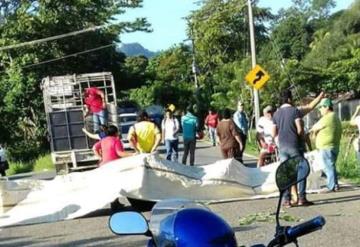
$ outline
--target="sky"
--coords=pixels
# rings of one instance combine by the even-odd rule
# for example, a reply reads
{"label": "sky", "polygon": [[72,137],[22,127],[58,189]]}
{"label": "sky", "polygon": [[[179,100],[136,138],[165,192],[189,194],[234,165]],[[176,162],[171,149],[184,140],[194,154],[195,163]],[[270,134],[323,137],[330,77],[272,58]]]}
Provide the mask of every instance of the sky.
{"label": "sky", "polygon": [[[146,17],[149,23],[151,24],[153,31],[152,33],[138,32],[122,34],[120,38],[122,43],[140,43],[143,47],[152,51],[158,51],[167,49],[174,45],[183,42],[186,38],[186,22],[183,18],[189,15],[194,10],[199,8],[194,2],[194,0],[143,0],[143,8],[130,9],[118,18],[121,21],[128,21],[135,20],[136,17]],[[274,14],[281,8],[288,8],[291,4],[291,0],[259,0],[259,6],[272,8],[271,9]],[[353,0],[335,0],[336,6],[333,12],[349,7]]]}

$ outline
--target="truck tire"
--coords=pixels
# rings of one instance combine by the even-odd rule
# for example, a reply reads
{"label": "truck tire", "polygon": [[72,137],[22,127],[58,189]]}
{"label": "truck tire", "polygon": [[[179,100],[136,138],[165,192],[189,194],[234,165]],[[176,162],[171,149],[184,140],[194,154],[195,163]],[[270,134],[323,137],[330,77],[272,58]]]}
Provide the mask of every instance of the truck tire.
{"label": "truck tire", "polygon": [[131,198],[127,197],[127,199],[133,208],[138,211],[151,211],[151,210],[156,203],[155,201],[149,201],[138,199]]}

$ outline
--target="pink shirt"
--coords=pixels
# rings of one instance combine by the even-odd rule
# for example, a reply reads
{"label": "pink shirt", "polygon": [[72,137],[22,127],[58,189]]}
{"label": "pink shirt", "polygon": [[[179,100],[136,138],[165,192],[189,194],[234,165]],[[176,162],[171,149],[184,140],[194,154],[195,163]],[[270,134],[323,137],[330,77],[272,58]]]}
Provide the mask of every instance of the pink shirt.
{"label": "pink shirt", "polygon": [[216,128],[218,124],[218,119],[219,121],[218,114],[216,113],[212,113],[214,114],[208,114],[205,120],[205,124],[209,126],[209,127]]}
{"label": "pink shirt", "polygon": [[85,99],[84,101],[85,103],[88,107],[90,111],[90,112],[94,113],[101,112],[99,111],[103,110],[103,103],[100,93],[101,95],[101,90],[95,87],[85,88]]}
{"label": "pink shirt", "polygon": [[102,161],[100,164],[100,166],[110,161],[120,158],[117,153],[118,152],[124,152],[124,149],[122,143],[118,137],[111,136],[107,136],[101,140],[96,143],[95,143],[94,147],[96,151],[100,153],[102,157]]}

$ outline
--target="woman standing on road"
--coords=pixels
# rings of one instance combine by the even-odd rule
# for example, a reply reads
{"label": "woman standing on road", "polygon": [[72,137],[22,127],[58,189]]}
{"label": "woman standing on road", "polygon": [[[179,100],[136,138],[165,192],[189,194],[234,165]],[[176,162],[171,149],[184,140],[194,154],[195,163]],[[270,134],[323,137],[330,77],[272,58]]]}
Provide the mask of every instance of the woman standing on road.
{"label": "woman standing on road", "polygon": [[243,147],[240,135],[237,131],[234,123],[232,119],[231,118],[231,114],[229,109],[225,109],[224,111],[223,118],[219,123],[216,130],[218,138],[222,155],[224,159],[233,158],[237,158],[241,156]]}

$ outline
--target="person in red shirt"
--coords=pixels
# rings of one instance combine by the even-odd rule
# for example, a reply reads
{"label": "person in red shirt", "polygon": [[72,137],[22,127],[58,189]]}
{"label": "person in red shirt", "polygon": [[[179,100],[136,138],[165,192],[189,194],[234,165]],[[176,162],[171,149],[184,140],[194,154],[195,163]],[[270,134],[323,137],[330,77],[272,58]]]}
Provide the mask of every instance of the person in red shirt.
{"label": "person in red shirt", "polygon": [[100,162],[99,166],[101,166],[113,160],[115,160],[119,158],[124,157],[132,156],[134,154],[132,153],[128,153],[124,151],[123,145],[119,137],[118,128],[115,126],[111,125],[110,127],[109,125],[107,132],[107,136],[99,141],[93,146],[93,150],[95,154],[99,158],[101,162]]}
{"label": "person in red shirt", "polygon": [[106,125],[107,121],[106,120],[106,107],[105,96],[103,92],[104,91],[102,91],[96,87],[85,88],[84,98],[85,108],[85,117],[90,113],[92,114],[93,118],[93,124],[94,132],[97,133],[99,129],[99,125]]}
{"label": "person in red shirt", "polygon": [[216,129],[219,122],[219,118],[217,113],[216,113],[214,109],[210,108],[208,114],[205,119],[205,125],[207,128],[209,133],[210,139],[214,147],[215,145],[216,147]]}

